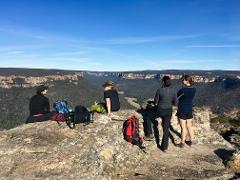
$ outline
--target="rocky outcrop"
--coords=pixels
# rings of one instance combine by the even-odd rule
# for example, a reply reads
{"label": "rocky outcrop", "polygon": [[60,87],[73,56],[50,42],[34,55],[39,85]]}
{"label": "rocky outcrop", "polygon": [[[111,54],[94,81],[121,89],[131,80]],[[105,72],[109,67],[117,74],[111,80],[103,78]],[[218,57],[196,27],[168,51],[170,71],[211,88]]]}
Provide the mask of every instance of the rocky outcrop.
{"label": "rocky outcrop", "polygon": [[211,119],[211,126],[214,130],[220,134],[229,142],[235,147],[238,149],[240,148],[240,116],[234,116],[234,118],[232,118],[228,116],[224,115],[220,115],[220,116],[215,117]]}
{"label": "rocky outcrop", "polygon": [[[49,122],[30,124],[26,124],[13,129],[0,132],[0,177],[4,179],[12,179],[16,178],[21,179],[178,179],[203,179],[210,178],[215,179],[220,178],[225,179],[233,176],[225,168],[221,158],[215,153],[220,149],[231,149],[231,145],[227,143],[224,139],[210,128],[208,110],[200,110],[196,109],[194,116],[194,121],[195,133],[198,143],[191,147],[187,147],[183,149],[176,147],[171,142],[168,153],[164,153],[158,149],[154,141],[150,141],[144,142],[146,148],[145,152],[123,140],[121,130],[123,121],[134,112],[139,118],[142,126],[142,116],[133,110],[125,110],[115,113],[111,119],[105,115],[97,114],[94,118],[94,122],[86,126],[81,124],[76,126],[74,130],[69,129],[64,123],[59,126],[56,122]],[[180,129],[175,117],[172,120],[172,125],[175,131],[171,132],[176,143],[180,140],[178,136]],[[140,133],[143,135],[142,129]]]}

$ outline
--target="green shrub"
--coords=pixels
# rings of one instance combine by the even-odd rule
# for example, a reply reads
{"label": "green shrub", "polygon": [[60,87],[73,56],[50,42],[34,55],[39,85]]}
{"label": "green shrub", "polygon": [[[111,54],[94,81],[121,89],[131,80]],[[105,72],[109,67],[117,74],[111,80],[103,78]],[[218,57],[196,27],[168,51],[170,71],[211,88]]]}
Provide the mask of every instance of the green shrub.
{"label": "green shrub", "polygon": [[230,119],[229,122],[233,127],[240,128],[240,119]]}
{"label": "green shrub", "polygon": [[230,122],[228,121],[232,120],[228,117],[222,114],[221,115],[211,119],[211,123],[224,123],[225,124]]}

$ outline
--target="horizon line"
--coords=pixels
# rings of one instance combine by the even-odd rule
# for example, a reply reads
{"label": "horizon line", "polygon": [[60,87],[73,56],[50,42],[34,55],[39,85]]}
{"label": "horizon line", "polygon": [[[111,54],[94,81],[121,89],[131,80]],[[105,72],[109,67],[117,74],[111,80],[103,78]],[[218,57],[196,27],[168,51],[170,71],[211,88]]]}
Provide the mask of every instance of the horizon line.
{"label": "horizon line", "polygon": [[110,71],[100,70],[83,70],[71,69],[67,69],[55,68],[57,69],[51,68],[38,68],[20,67],[0,67],[0,69],[18,69],[35,70],[47,70],[52,71],[50,70],[61,71],[68,71],[85,72],[97,72],[101,73],[106,72],[114,73],[122,72],[120,73],[129,72],[138,72],[155,71],[221,71],[230,72],[235,71],[240,72],[240,68],[239,70],[235,69],[226,69],[228,70],[220,69],[154,69],[136,70],[123,70],[125,71],[117,70]]}

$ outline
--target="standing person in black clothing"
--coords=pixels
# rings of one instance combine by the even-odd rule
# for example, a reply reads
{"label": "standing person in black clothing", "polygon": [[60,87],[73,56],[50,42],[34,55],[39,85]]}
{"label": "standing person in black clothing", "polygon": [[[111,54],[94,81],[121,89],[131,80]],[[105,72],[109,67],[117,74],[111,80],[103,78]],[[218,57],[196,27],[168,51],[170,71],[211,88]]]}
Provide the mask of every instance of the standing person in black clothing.
{"label": "standing person in black clothing", "polygon": [[153,121],[155,121],[156,117],[156,113],[157,109],[154,103],[154,101],[147,101],[146,107],[142,108],[137,112],[140,112],[142,114],[144,122],[143,124],[144,130],[145,135],[144,140],[149,141],[153,140],[154,139],[153,130],[152,132],[153,126]]}
{"label": "standing person in black clothing", "polygon": [[176,90],[171,85],[171,80],[169,76],[164,76],[162,79],[163,84],[162,87],[157,90],[154,100],[154,104],[156,105],[157,109],[156,116],[155,118],[161,117],[162,121],[163,132],[163,136],[161,144],[161,147],[160,147],[159,142],[159,134],[157,126],[158,126],[158,123],[154,118],[153,123],[154,128],[155,132],[155,135],[158,147],[159,147],[164,151],[165,153],[168,148],[169,136],[170,132],[169,131],[170,123],[172,115],[172,106],[176,104]]}
{"label": "standing person in black clothing", "polygon": [[181,140],[180,147],[184,147],[186,144],[186,140],[187,130],[188,130],[190,138],[189,146],[190,144],[191,146],[194,138],[194,134],[192,126],[193,110],[193,100],[196,92],[196,88],[192,87],[193,82],[192,77],[188,75],[184,75],[183,80],[184,87],[179,90],[177,94],[178,102],[179,100],[178,107],[177,116],[179,120],[181,128]]}
{"label": "standing person in black clothing", "polygon": [[120,108],[120,103],[118,93],[116,89],[114,87],[114,83],[111,81],[109,81],[103,84],[104,90],[104,97],[106,109],[109,116],[111,116],[111,113],[114,111],[118,111]]}
{"label": "standing person in black clothing", "polygon": [[26,123],[40,122],[43,121],[49,120],[51,114],[50,111],[50,107],[49,100],[46,96],[46,95],[48,91],[48,87],[44,85],[41,85],[37,87],[36,91],[36,95],[32,96],[31,100],[30,98],[29,108],[30,112],[30,116],[27,120]]}

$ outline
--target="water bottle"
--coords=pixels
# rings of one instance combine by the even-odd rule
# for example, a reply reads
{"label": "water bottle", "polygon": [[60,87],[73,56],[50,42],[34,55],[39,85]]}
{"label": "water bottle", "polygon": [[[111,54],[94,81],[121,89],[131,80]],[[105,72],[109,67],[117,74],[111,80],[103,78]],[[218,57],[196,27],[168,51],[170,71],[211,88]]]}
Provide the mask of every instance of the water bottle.
{"label": "water bottle", "polygon": [[74,120],[74,113],[72,109],[69,109],[69,119],[72,123]]}

